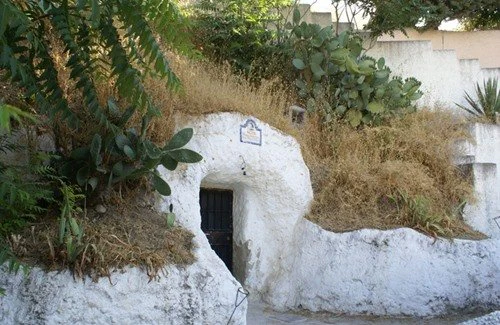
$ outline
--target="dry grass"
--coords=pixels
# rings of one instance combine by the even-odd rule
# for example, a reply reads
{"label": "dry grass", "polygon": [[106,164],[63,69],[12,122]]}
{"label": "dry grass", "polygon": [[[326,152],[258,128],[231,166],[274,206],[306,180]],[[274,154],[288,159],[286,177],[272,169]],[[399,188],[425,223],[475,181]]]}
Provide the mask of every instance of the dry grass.
{"label": "dry grass", "polygon": [[[258,88],[243,78],[232,74],[230,67],[226,65],[222,66],[200,61],[192,61],[176,55],[169,56],[173,69],[179,77],[183,88],[179,94],[169,94],[158,88],[158,85],[153,82],[148,82],[147,87],[148,91],[153,91],[156,104],[170,117],[172,112],[187,115],[199,115],[220,112],[238,112],[256,117],[285,132],[294,134],[296,130],[292,128],[288,118],[284,114],[292,102],[292,96],[283,88],[280,80],[263,80]],[[162,118],[152,127],[157,131],[163,127]]]}
{"label": "dry grass", "polygon": [[137,194],[133,203],[129,203],[125,200],[108,204],[106,213],[101,215],[90,208],[86,217],[79,216],[78,221],[84,230],[83,240],[85,248],[75,263],[68,264],[63,246],[58,247],[57,243],[59,224],[57,217],[47,218],[34,224],[16,239],[13,249],[19,258],[28,264],[41,265],[50,270],[64,269],[68,267],[73,270],[76,276],[88,275],[95,279],[102,276],[109,276],[112,270],[121,268],[131,265],[143,268],[151,279],[155,278],[164,267],[171,264],[184,265],[193,263],[194,259],[192,252],[193,245],[191,233],[179,227],[167,228],[165,220],[161,213],[156,212],[152,206],[139,199]]}
{"label": "dry grass", "polygon": [[451,162],[455,153],[455,141],[469,136],[464,124],[448,113],[421,111],[401,119],[395,119],[384,126],[354,130],[346,124],[336,123],[331,129],[325,130],[316,122],[308,130],[308,139],[302,139],[310,151],[306,156],[312,175],[315,199],[309,219],[332,231],[346,231],[363,228],[379,228],[384,229],[407,226],[435,235],[478,237],[460,220],[458,208],[464,201],[472,199],[472,187],[469,178]]}
{"label": "dry grass", "polygon": [[315,196],[315,202],[308,218],[326,229],[334,231],[346,231],[363,228],[387,229],[404,226],[420,230],[431,234],[452,237],[462,236],[474,238],[482,237],[464,224],[460,218],[458,208],[465,200],[472,200],[472,186],[470,180],[452,162],[455,151],[454,141],[469,137],[464,123],[447,113],[423,111],[408,116],[402,119],[394,119],[384,126],[354,130],[349,126],[339,122],[327,128],[312,116],[302,129],[294,128],[285,112],[293,101],[293,96],[280,87],[279,80],[263,81],[260,87],[253,86],[246,80],[232,74],[229,67],[200,62],[193,62],[178,56],[171,55],[170,60],[183,85],[183,92],[179,94],[170,94],[158,88],[157,84],[148,84],[148,89],[153,92],[157,105],[163,109],[168,118],[158,120],[152,130],[157,140],[168,138],[164,125],[172,122],[172,114],[187,115],[198,115],[228,111],[233,111],[254,116],[287,133],[295,136],[301,145],[303,154],[311,172]]}
{"label": "dry grass", "polygon": [[295,136],[301,144],[305,160],[311,171],[315,200],[309,219],[331,231],[346,231],[363,228],[373,228],[386,229],[404,226],[420,230],[431,234],[451,237],[462,236],[477,238],[481,236],[469,229],[460,219],[458,207],[466,200],[472,200],[472,188],[470,180],[451,162],[455,153],[455,140],[469,137],[464,123],[447,113],[423,111],[400,119],[395,119],[383,126],[356,130],[340,122],[326,127],[312,116],[302,129],[293,128],[285,112],[294,98],[279,86],[279,81],[268,82],[264,81],[260,87],[255,87],[245,80],[232,74],[229,67],[190,61],[177,56],[171,56],[170,60],[184,87],[184,92],[173,96],[160,91],[155,96],[160,107],[169,108],[168,117],[172,116],[172,112],[188,115],[198,115],[224,111],[234,111],[254,116],[285,132]]}

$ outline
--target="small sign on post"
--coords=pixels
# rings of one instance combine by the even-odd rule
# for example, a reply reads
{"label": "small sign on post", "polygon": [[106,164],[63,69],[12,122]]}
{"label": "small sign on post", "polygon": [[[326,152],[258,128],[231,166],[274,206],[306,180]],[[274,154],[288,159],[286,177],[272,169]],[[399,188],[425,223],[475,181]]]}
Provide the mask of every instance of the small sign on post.
{"label": "small sign on post", "polygon": [[262,144],[262,131],[257,125],[255,121],[251,119],[247,119],[244,124],[240,125],[240,142],[252,144],[261,146]]}

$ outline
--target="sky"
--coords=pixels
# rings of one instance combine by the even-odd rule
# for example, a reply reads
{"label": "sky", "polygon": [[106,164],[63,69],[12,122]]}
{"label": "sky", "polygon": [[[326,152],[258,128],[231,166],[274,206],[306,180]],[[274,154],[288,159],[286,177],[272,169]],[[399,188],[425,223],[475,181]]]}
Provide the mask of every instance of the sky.
{"label": "sky", "polygon": [[[332,10],[331,1],[332,0],[300,0],[300,3],[310,3],[308,4],[314,3],[312,6],[312,11],[327,12]],[[438,28],[441,30],[456,30],[459,24],[457,20],[453,20],[451,21],[442,23],[440,27]]]}

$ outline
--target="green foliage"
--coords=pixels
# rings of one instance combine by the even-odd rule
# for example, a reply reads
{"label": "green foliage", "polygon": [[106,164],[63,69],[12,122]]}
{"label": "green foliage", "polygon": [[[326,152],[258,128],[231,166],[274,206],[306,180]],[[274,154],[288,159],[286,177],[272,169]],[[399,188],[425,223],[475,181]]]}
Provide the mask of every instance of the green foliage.
{"label": "green foliage", "polygon": [[46,167],[38,165],[34,167],[26,168],[15,166],[5,166],[0,169],[0,236],[4,237],[11,233],[15,233],[21,229],[29,222],[35,219],[36,216],[41,214],[46,210],[40,203],[53,201],[53,191],[47,186],[51,181],[51,176],[53,172],[50,167]]}
{"label": "green foliage", "polygon": [[440,216],[434,213],[430,210],[431,205],[430,201],[426,197],[419,195],[412,197],[403,192],[399,192],[398,195],[389,197],[396,205],[399,212],[404,209],[408,210],[404,214],[409,215],[411,219],[410,221],[413,228],[420,230],[435,237],[440,236],[448,236],[452,235],[451,231],[447,228],[449,221],[446,216]]}
{"label": "green foliage", "polygon": [[464,17],[460,22],[464,30],[468,31],[481,30],[496,30],[500,29],[500,5],[497,5],[497,9],[491,9],[487,7],[480,9],[475,16]]}
{"label": "green foliage", "polygon": [[269,66],[271,58],[281,53],[280,47],[284,33],[284,18],[281,9],[290,4],[292,0],[224,0],[214,1],[204,0],[195,5],[193,9],[193,41],[202,54],[217,62],[229,62],[236,72],[254,76],[258,79],[269,76],[275,71],[266,71],[274,68]]}
{"label": "green foliage", "polygon": [[2,99],[0,99],[0,131],[2,130],[7,133],[11,133],[11,121],[14,120],[21,124],[22,118],[27,119],[32,122],[36,121],[35,120],[34,116],[14,106],[3,103]]}
{"label": "green foliage", "polygon": [[[34,1],[28,0],[16,2],[0,0],[0,10],[3,14],[0,26],[0,45],[3,54],[0,58],[0,67],[6,70],[9,78],[27,90],[26,97],[33,98],[42,112],[52,117],[58,115],[74,126],[81,122],[78,114],[70,109],[58,81],[56,68],[49,49],[51,45],[49,38],[53,30],[62,43],[69,59],[66,65],[70,72],[70,78],[76,82],[76,87],[83,92],[85,105],[92,117],[103,127],[111,128],[115,126],[105,108],[98,103],[96,85],[94,81],[96,73],[116,78],[116,86],[121,96],[129,101],[135,106],[147,109],[148,115],[157,113],[142,83],[142,72],[152,68],[160,77],[166,77],[171,87],[176,87],[180,84],[171,70],[155,39],[154,35],[145,18],[145,9],[159,6],[165,1],[153,0],[139,2],[131,0],[117,1],[110,0],[56,1]],[[166,23],[161,19],[157,19],[161,13],[148,12],[148,17],[164,28]]]}
{"label": "green foliage", "polygon": [[[75,132],[80,132],[79,126],[98,126],[89,143],[73,142],[73,148],[67,152],[60,152],[62,163],[58,171],[85,188],[87,194],[99,187],[104,177],[109,185],[147,174],[153,174],[153,182],[156,188],[166,195],[170,193],[168,186],[153,171],[164,159],[169,166],[177,166],[177,162],[193,162],[201,160],[200,156],[186,149],[172,148],[168,150],[158,147],[147,138],[147,132],[150,121],[161,114],[144,87],[143,79],[150,76],[165,80],[167,89],[178,89],[180,85],[157,41],[155,31],[170,45],[185,52],[190,48],[186,41],[185,20],[172,0],[84,0],[44,1],[24,0],[16,1],[0,0],[0,10],[2,17],[0,24],[0,68],[5,70],[8,78],[26,90],[25,97],[36,104],[37,113],[47,115],[53,123],[61,119]],[[82,93],[85,111],[75,111],[67,101],[67,97],[58,79],[58,73],[51,49],[54,37],[59,40],[68,59],[65,66],[76,88],[69,90]],[[98,80],[111,79],[120,100],[129,104],[128,108],[122,109],[111,97],[104,106],[98,99]],[[126,129],[126,124],[133,115],[142,117],[141,130]],[[93,132],[87,128],[83,133]]]}
{"label": "green foliage", "polygon": [[470,107],[462,106],[464,105],[457,104],[457,106],[471,114],[475,116],[484,116],[493,123],[497,123],[497,117],[500,113],[500,88],[498,88],[498,78],[489,78],[488,80],[483,82],[483,87],[482,90],[479,83],[476,84],[476,94],[477,100],[473,99],[471,95],[465,92],[465,98],[468,103]]}
{"label": "green foliage", "polygon": [[415,110],[411,103],[421,97],[419,89],[420,83],[412,77],[404,81],[398,77],[390,78],[390,69],[386,66],[383,58],[378,60],[362,55],[362,39],[353,32],[346,31],[336,36],[330,26],[323,28],[316,24],[299,23],[296,19],[292,29],[294,44],[294,57],[292,63],[299,75],[295,82],[299,96],[306,104],[308,111],[321,113],[327,123],[335,117],[345,118],[353,127],[363,124],[376,124],[389,116],[402,114]]}
{"label": "green foliage", "polygon": [[[24,167],[17,165],[13,166],[1,161],[0,162],[0,267],[7,268],[8,273],[16,273],[21,269],[25,275],[29,272],[29,267],[20,262],[13,252],[11,247],[7,240],[9,236],[22,229],[30,221],[34,219],[35,215],[39,214],[45,210],[40,203],[42,199],[46,202],[51,202],[53,193],[46,187],[46,179],[52,175],[52,170],[48,167],[41,166],[36,159],[32,159],[30,164]],[[21,146],[12,143],[11,134],[12,127],[11,122],[14,120],[20,123],[23,117],[33,122],[35,117],[13,106],[4,104],[0,101],[0,152],[5,153],[22,150]],[[5,289],[0,288],[0,296],[5,295]]]}
{"label": "green foliage", "polygon": [[[354,33],[346,32],[336,35],[331,27],[321,28],[316,24],[301,22],[301,14],[297,6],[291,13],[292,22],[287,22],[283,15],[274,16],[264,10],[260,11],[263,18],[248,19],[248,9],[252,4],[241,5],[241,1],[220,1],[214,3],[221,4],[231,3],[234,7],[211,7],[212,11],[205,16],[198,16],[198,23],[215,23],[214,28],[199,25],[202,35],[205,30],[208,36],[201,36],[198,43],[206,50],[210,57],[220,61],[229,61],[235,69],[259,80],[264,77],[279,76],[286,80],[295,80],[298,96],[309,112],[318,112],[328,122],[338,117],[348,120],[351,125],[376,124],[390,116],[403,114],[414,110],[412,103],[422,95],[419,90],[420,82],[413,78],[403,80],[397,77],[391,78],[389,69],[383,59],[377,60],[362,55],[362,39]],[[267,36],[262,42],[255,42],[251,40],[252,35],[257,34],[259,30],[265,31]],[[268,21],[275,21],[279,27],[273,32],[267,29]],[[244,31],[231,24],[234,22],[247,24],[248,30]],[[268,70],[262,71],[250,70],[258,63]],[[273,63],[279,62],[279,70],[273,70]],[[213,49],[214,55],[209,54]],[[247,43],[250,48],[245,48]]]}
{"label": "green foliage", "polygon": [[85,196],[77,193],[79,189],[77,186],[70,186],[61,182],[61,186],[60,189],[63,196],[62,204],[60,204],[61,208],[58,242],[59,246],[63,247],[63,254],[66,260],[69,264],[73,264],[83,252],[85,248],[85,244],[83,242],[83,237],[84,233],[83,230],[77,222],[74,215],[82,211],[76,204],[77,201],[85,198]]}
{"label": "green foliage", "polygon": [[142,139],[134,129],[129,129],[122,133],[117,134],[109,133],[103,139],[99,134],[95,135],[90,145],[74,149],[69,158],[60,166],[60,173],[73,180],[89,193],[103,184],[108,186],[131,179],[136,179],[146,175],[152,177],[154,187],[161,195],[170,195],[171,191],[169,185],[159,177],[155,168],[160,164],[169,170],[175,170],[179,163],[193,163],[201,161],[202,157],[197,153],[191,150],[183,148],[193,136],[193,129],[187,128],[175,134],[165,146],[160,147],[147,139]]}
{"label": "green foliage", "polygon": [[[363,10],[365,14],[370,17],[368,24],[365,28],[371,30],[373,38],[387,32],[391,34],[396,30],[400,30],[404,32],[404,28],[415,28],[416,25],[419,29],[437,29],[443,20],[464,19],[477,19],[482,23],[491,19],[498,23],[498,17],[499,8],[497,0],[481,0],[471,1],[467,0],[451,1],[429,0],[399,1],[400,0],[348,0],[349,5],[355,5]],[[332,0],[333,4],[341,0]]]}
{"label": "green foliage", "polygon": [[[46,185],[52,181],[54,171],[52,168],[42,165],[38,155],[34,155],[24,164],[18,161],[13,164],[0,161],[0,238],[5,238],[9,235],[18,231],[37,216],[46,210],[40,205],[41,201],[50,202],[53,200],[53,193]],[[19,152],[26,149],[17,144],[13,143],[10,132],[11,130],[11,119],[21,121],[21,116],[33,120],[32,115],[24,112],[13,106],[2,104],[0,107],[1,112],[0,135],[0,152],[4,153],[13,152]]]}
{"label": "green foliage", "polygon": [[[22,147],[14,143],[12,137],[12,122],[14,121],[21,124],[24,118],[30,122],[34,122],[36,121],[33,115],[26,112],[14,106],[3,103],[3,101],[0,97],[0,152],[5,154],[11,152],[22,149]],[[0,170],[4,170],[2,169],[5,168],[5,164],[0,161]]]}

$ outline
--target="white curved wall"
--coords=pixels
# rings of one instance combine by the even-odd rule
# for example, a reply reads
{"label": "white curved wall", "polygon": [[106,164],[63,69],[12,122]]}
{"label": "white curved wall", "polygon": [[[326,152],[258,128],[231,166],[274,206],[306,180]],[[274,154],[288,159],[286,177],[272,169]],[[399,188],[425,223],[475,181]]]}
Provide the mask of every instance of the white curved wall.
{"label": "white curved wall", "polygon": [[[215,254],[210,248],[206,237],[200,228],[201,222],[199,199],[200,186],[230,189],[234,191],[234,234],[235,250],[246,253],[244,258],[234,259],[246,265],[235,265],[235,269],[246,287],[253,293],[262,294],[283,272],[282,260],[292,245],[295,224],[306,214],[313,196],[308,169],[303,160],[298,143],[291,137],[283,134],[270,126],[251,117],[235,113],[219,113],[191,119],[179,123],[179,129],[186,127],[193,127],[195,134],[188,147],[200,153],[205,158],[200,163],[186,166],[181,170],[169,173],[160,168],[160,172],[173,188],[172,196],[164,198],[163,207],[167,207],[172,202],[179,223],[193,232],[199,247],[197,254]],[[240,127],[249,119],[253,119],[262,130],[262,145],[240,142]],[[244,174],[241,166],[245,167]]]}
{"label": "white curved wall", "polygon": [[304,219],[297,226],[293,250],[295,254],[290,259],[290,273],[276,282],[271,295],[265,296],[270,303],[282,309],[299,309],[303,308],[314,311],[325,311],[355,315],[364,314],[391,316],[435,316],[458,312],[496,309],[500,307],[500,240],[490,240],[478,241],[435,239],[407,228],[383,231],[370,229],[365,229],[343,233],[335,233],[326,231]]}
{"label": "white curved wall", "polygon": [[[235,272],[246,288],[278,309],[305,309],[338,313],[395,316],[435,316],[463,310],[500,308],[500,238],[479,241],[434,239],[407,228],[386,231],[365,229],[346,233],[328,232],[303,218],[313,197],[308,170],[302,158],[299,145],[294,139],[255,119],[262,132],[262,145],[240,142],[240,126],[251,117],[233,113],[220,113],[179,121],[178,128],[193,127],[196,133],[188,146],[204,156],[202,163],[181,166],[176,172],[168,172],[160,167],[160,172],[173,188],[172,196],[161,199],[165,211],[172,202],[177,222],[194,233],[196,263],[188,268],[168,267],[166,276],[157,283],[146,283],[147,277],[136,268],[113,277],[114,286],[101,279],[97,284],[74,282],[69,273],[45,273],[38,269],[24,281],[20,275],[15,277],[0,273],[0,286],[8,290],[0,305],[0,320],[7,323],[44,321],[50,323],[87,322],[152,323],[167,318],[174,324],[225,324],[233,308],[237,290],[240,286],[211,248],[201,228],[199,197],[200,186],[230,189],[234,191],[234,243],[239,255],[235,260]],[[498,164],[498,126],[475,126],[474,133],[479,142],[466,145],[463,163]],[[499,204],[489,199],[491,205],[482,205],[472,217],[474,227],[483,227],[485,218]],[[247,305],[245,301],[235,312],[235,324],[244,324]],[[498,194],[498,190],[487,190],[488,185],[483,184],[483,192]],[[498,184],[498,179],[489,177],[488,181]]]}

